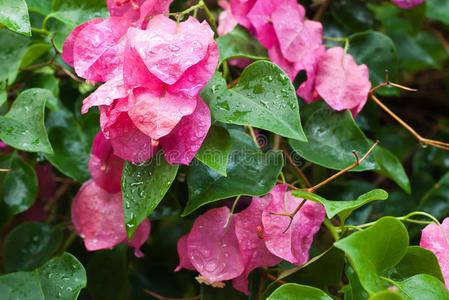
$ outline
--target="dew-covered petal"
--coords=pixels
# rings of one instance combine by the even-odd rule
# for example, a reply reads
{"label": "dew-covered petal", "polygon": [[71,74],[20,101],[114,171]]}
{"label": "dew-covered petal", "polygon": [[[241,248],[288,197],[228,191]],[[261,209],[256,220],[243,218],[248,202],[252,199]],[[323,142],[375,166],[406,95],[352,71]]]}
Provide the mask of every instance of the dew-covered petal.
{"label": "dew-covered petal", "polygon": [[424,2],[426,0],[391,0],[391,2],[392,2],[398,6],[398,7],[407,9],[418,5]]}
{"label": "dew-covered petal", "polygon": [[93,24],[97,24],[104,21],[104,20],[100,18],[96,18],[82,24],[74,28],[70,34],[66,39],[63,45],[63,50],[62,57],[65,62],[69,65],[73,67],[74,65],[74,47],[77,38],[82,29],[83,29],[87,26]]}
{"label": "dew-covered petal", "polygon": [[224,281],[235,278],[241,274],[244,270],[243,262],[240,253],[237,239],[235,234],[233,217],[228,224],[230,211],[228,207],[220,207],[208,211],[197,218],[187,238],[187,250],[192,264],[199,273],[208,280],[212,282]]}
{"label": "dew-covered petal", "polygon": [[270,213],[292,213],[303,200],[292,196],[291,191],[287,193],[288,184],[276,185],[270,193],[273,199],[270,203],[264,210],[262,216],[262,221],[264,228],[264,235],[265,243],[270,252],[294,264],[301,265],[308,261],[310,247],[313,241],[313,237],[318,230],[325,216],[325,211],[322,205],[311,201],[307,201],[293,219],[292,223],[289,228],[290,218],[285,216],[274,215]]}
{"label": "dew-covered petal", "polygon": [[189,165],[192,160],[201,146],[207,134],[211,124],[211,119],[210,110],[203,100],[197,97],[197,103],[195,111],[191,114],[183,117],[171,133],[160,140],[160,144],[164,151],[165,158],[169,164],[182,164]]}
{"label": "dew-covered petal", "polygon": [[233,29],[238,23],[235,17],[232,15],[230,3],[226,0],[222,0],[217,4],[224,9],[223,10],[220,14],[219,14],[217,31],[219,36],[225,35],[226,34],[232,31]]}
{"label": "dew-covered petal", "polygon": [[269,49],[274,46],[278,39],[275,32],[273,24],[271,19],[271,15],[276,8],[279,4],[281,0],[258,0],[254,5],[248,14],[248,17],[255,29],[257,33],[257,38],[262,45],[266,48]]}
{"label": "dew-covered petal", "polygon": [[156,15],[161,14],[168,13],[170,5],[173,1],[174,0],[146,0],[142,5],[140,8],[140,15],[139,19],[137,23],[138,26],[145,26],[148,21],[145,21],[146,18]]}
{"label": "dew-covered petal", "polygon": [[218,47],[213,39],[212,42],[209,46],[208,52],[205,58],[201,61],[195,65],[189,68],[176,83],[170,86],[167,86],[167,90],[171,93],[182,93],[192,97],[197,96],[200,91],[207,83],[212,77],[216,69],[218,62],[219,54]]}
{"label": "dew-covered petal", "polygon": [[112,79],[101,85],[92,93],[88,97],[83,100],[83,105],[81,111],[83,114],[88,112],[89,109],[93,106],[110,105],[117,99],[128,97],[131,91],[129,87],[123,83],[123,79],[120,77],[116,77]]}
{"label": "dew-covered petal", "polygon": [[206,56],[210,42],[213,38],[213,32],[210,27],[206,22],[200,23],[194,18],[190,18],[186,21],[179,24],[177,29],[176,22],[162,15],[154,17],[150,20],[145,31],[131,28],[130,31],[134,31],[130,39],[132,47],[137,51],[150,72],[164,82],[171,85],[177,81],[187,69],[201,61]]}
{"label": "dew-covered petal", "polygon": [[79,33],[74,46],[74,67],[76,72],[79,76],[88,80],[102,82],[107,81],[121,74],[123,69],[124,54],[125,44],[124,37],[131,23],[129,19],[118,17],[111,17],[98,24],[92,24],[87,26],[83,29]]}
{"label": "dew-covered petal", "polygon": [[369,80],[369,73],[366,65],[357,65],[353,57],[348,54],[344,55],[344,49],[340,47],[334,47],[329,49],[319,62],[316,78],[316,90],[326,103],[335,110],[339,111],[358,107],[362,107],[366,103],[371,84]]}
{"label": "dew-covered petal", "polygon": [[75,198],[72,204],[72,220],[78,233],[84,240],[85,246],[88,251],[93,251],[101,249],[112,248],[123,240],[126,236],[126,232],[124,226],[124,221],[122,200],[121,193],[111,194],[97,185],[92,179],[82,185]]}
{"label": "dew-covered petal", "polygon": [[299,72],[301,69],[301,67],[299,63],[294,63],[287,60],[283,56],[278,42],[272,48],[268,50],[268,54],[272,62],[276,64],[285,72],[292,82],[293,82],[296,76]]}
{"label": "dew-covered petal", "polygon": [[124,17],[133,21],[137,20],[140,15],[141,6],[146,0],[132,0],[132,4],[130,0],[107,0],[107,4],[109,11],[111,17]]}
{"label": "dew-covered petal", "polygon": [[124,161],[113,153],[111,141],[106,139],[101,131],[96,136],[93,143],[89,164],[89,170],[93,179],[96,184],[110,193],[117,193],[121,191],[121,180]]}
{"label": "dew-covered petal", "polygon": [[[100,126],[104,134],[107,139],[114,137],[118,135],[122,135],[123,130],[117,126],[115,126],[116,120],[120,117],[122,113],[126,113],[135,105],[135,100],[132,94],[127,97],[114,100],[110,105],[99,105],[100,117]],[[118,133],[114,132],[118,130]]]}
{"label": "dew-covered petal", "polygon": [[310,103],[320,98],[315,88],[316,74],[318,67],[318,65],[321,59],[326,53],[324,45],[321,45],[312,51],[302,58],[301,62],[298,64],[301,69],[305,69],[307,74],[307,80],[301,84],[297,90],[297,94],[301,97],[308,103]]}
{"label": "dew-covered petal", "polygon": [[272,200],[272,196],[269,194],[264,197],[253,197],[250,206],[233,217],[235,221],[235,231],[239,245],[240,251],[245,267],[243,274],[233,280],[233,287],[247,294],[248,294],[248,276],[253,269],[260,267],[270,267],[280,263],[282,259],[272,254],[267,248],[264,241],[264,233],[262,221],[262,213],[265,208]]}
{"label": "dew-covered petal", "polygon": [[320,22],[312,21],[307,20],[303,21],[305,13],[304,8],[294,0],[284,0],[275,10],[272,14],[272,21],[281,49],[283,56],[288,60],[294,62],[300,61],[307,53],[318,47],[322,44],[322,26]]}
{"label": "dew-covered petal", "polygon": [[137,128],[129,117],[127,113],[120,113],[115,122],[108,128],[109,132],[109,137],[114,150],[114,154],[123,159],[133,162],[143,162],[147,160],[155,154],[157,150],[157,146],[153,145],[150,137],[145,135]]}
{"label": "dew-covered petal", "polygon": [[194,111],[197,104],[197,97],[190,97],[183,94],[170,94],[169,92],[165,92],[165,94],[161,95],[149,89],[140,88],[134,91],[136,102],[132,109],[129,110],[128,114],[135,125],[142,133],[156,140],[169,134],[175,127],[178,124],[182,117],[190,114]]}
{"label": "dew-covered petal", "polygon": [[187,239],[188,235],[183,235],[178,241],[177,246],[177,250],[179,258],[179,264],[174,271],[177,272],[181,270],[182,268],[190,270],[196,270],[190,261],[190,258],[187,251]]}
{"label": "dew-covered petal", "polygon": [[420,246],[429,250],[433,252],[437,258],[447,287],[449,290],[449,218],[446,218],[441,225],[441,227],[435,224],[429,224],[423,229],[421,237]]}
{"label": "dew-covered petal", "polygon": [[232,14],[240,25],[251,31],[253,30],[253,26],[250,21],[248,17],[248,14],[256,2],[256,0],[231,0],[230,2],[231,10]]}
{"label": "dew-covered petal", "polygon": [[129,241],[125,238],[125,243],[129,246],[133,247],[135,256],[139,258],[143,257],[144,255],[140,248],[147,240],[150,234],[151,230],[151,226],[150,222],[148,218],[145,218],[139,225],[136,230],[131,240]]}

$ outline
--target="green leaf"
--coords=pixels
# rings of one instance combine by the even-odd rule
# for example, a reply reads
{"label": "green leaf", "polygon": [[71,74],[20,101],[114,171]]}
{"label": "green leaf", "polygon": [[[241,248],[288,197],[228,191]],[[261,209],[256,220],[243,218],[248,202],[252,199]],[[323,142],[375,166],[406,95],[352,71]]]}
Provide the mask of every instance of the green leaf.
{"label": "green leaf", "polygon": [[48,300],[58,299],[63,300],[76,300],[82,288],[86,286],[86,274],[82,265],[75,257],[68,253],[64,254],[51,260],[41,267],[31,272],[18,272],[0,276],[0,295],[6,299]]}
{"label": "green leaf", "polygon": [[0,107],[7,101],[8,95],[7,90],[6,92],[5,87],[1,82],[0,84]]}
{"label": "green leaf", "polygon": [[[387,36],[379,32],[371,31],[367,31],[354,34],[349,37],[350,46],[347,52],[352,55],[358,64],[365,64],[368,66],[370,79],[373,87],[385,82],[385,70],[389,70],[389,77],[392,82],[396,82],[398,78],[398,58],[396,48],[392,40]],[[378,90],[379,93],[385,95],[397,95],[399,94],[396,88],[390,87],[386,87]]]}
{"label": "green leaf", "polygon": [[298,299],[305,300],[331,300],[333,299],[321,290],[313,287],[291,283],[283,285],[274,291],[266,300],[294,300]]}
{"label": "green leaf", "polygon": [[18,149],[31,152],[41,152],[49,154],[54,153],[50,144],[44,124],[45,102],[54,95],[49,90],[44,89],[35,88],[26,90],[20,94],[14,102],[9,112],[4,116],[0,116],[0,138],[6,143]]}
{"label": "green leaf", "polygon": [[170,164],[166,162],[161,152],[159,152],[144,164],[139,166],[127,161],[124,166],[122,177],[122,190],[124,210],[124,217],[128,238],[131,239],[138,225],[156,208],[167,192],[174,180],[178,170],[178,165]]}
{"label": "green leaf", "polygon": [[399,263],[395,266],[393,270],[388,272],[388,277],[394,280],[400,280],[405,279],[412,276],[420,274],[427,274],[432,276],[438,279],[444,284],[444,279],[437,259],[434,253],[424,248],[417,246],[408,246],[406,254]]}
{"label": "green leaf", "polygon": [[190,168],[187,179],[189,194],[189,198],[183,213],[184,217],[203,205],[222,199],[240,195],[259,196],[266,194],[274,187],[277,178],[283,166],[283,156],[281,151],[275,151],[264,153],[256,147],[253,140],[244,132],[237,130],[229,130],[232,141],[232,147],[227,168],[227,177],[223,176],[201,163],[194,163]]}
{"label": "green leaf", "polygon": [[214,118],[220,122],[242,125],[248,125],[267,130],[283,136],[299,140],[306,141],[301,125],[298,104],[295,90],[287,75],[276,65],[267,61],[258,61],[247,67],[242,73],[238,83],[231,89],[227,89],[226,82],[218,71],[200,93],[201,98],[207,102]]}
{"label": "green leaf", "polygon": [[51,12],[51,8],[52,0],[26,0],[26,1],[29,11],[31,11],[39,13],[45,16],[49,14]]}
{"label": "green leaf", "polygon": [[83,23],[95,18],[101,18],[106,19],[109,15],[109,13],[104,0],[53,0],[52,7],[52,11],[51,16],[59,20],[64,23],[73,28]]}
{"label": "green leaf", "polygon": [[266,49],[244,29],[240,26],[236,26],[232,31],[216,39],[216,42],[219,49],[219,65],[221,65],[223,61],[234,58],[242,57],[247,58],[254,60],[261,60],[265,59],[268,60],[268,55]]}
{"label": "green leaf", "polygon": [[24,68],[30,66],[33,62],[52,48],[51,44],[41,43],[35,43],[28,48],[25,54],[22,59],[20,66],[20,68]]}
{"label": "green leaf", "polygon": [[334,243],[334,245],[345,252],[351,264],[358,276],[361,284],[366,291],[371,295],[384,290],[384,282],[380,279],[379,274],[385,270],[394,266],[399,263],[406,253],[408,245],[409,239],[408,233],[404,225],[399,221],[392,217],[384,217],[379,220],[373,225],[367,229],[355,233]]}
{"label": "green leaf", "polygon": [[361,31],[372,28],[374,23],[373,16],[370,10],[367,8],[365,3],[357,0],[341,0],[343,1],[331,2],[331,11],[332,15],[340,24],[342,26],[352,31]]}
{"label": "green leaf", "polygon": [[373,155],[377,162],[380,167],[376,171],[381,174],[387,177],[392,179],[405,191],[409,194],[411,193],[410,181],[401,163],[397,157],[392,153],[386,149],[381,147],[376,147],[373,152]]}
{"label": "green leaf", "polygon": [[0,73],[0,82],[4,82],[7,81],[9,85],[13,83],[17,75],[22,58],[26,52],[30,40],[22,35],[18,34],[6,29],[0,29],[0,44],[2,45],[0,48],[0,70],[2,70]]}
{"label": "green leaf", "polygon": [[37,196],[38,186],[37,176],[33,168],[25,162],[16,154],[9,156],[0,156],[0,168],[9,169],[12,171],[6,172],[0,172],[0,179],[0,200],[0,224],[4,223],[10,219],[13,216],[28,209],[34,202]]}
{"label": "green leaf", "polygon": [[327,200],[322,197],[315,194],[303,191],[297,190],[293,191],[292,195],[296,197],[305,199],[310,200],[321,203],[325,208],[327,216],[330,219],[337,215],[339,216],[341,223],[344,223],[346,219],[350,216],[353,211],[373,201],[378,200],[386,200],[388,197],[388,193],[381,189],[375,189],[358,197],[357,200],[349,201],[333,201]]}
{"label": "green leaf", "polygon": [[419,274],[400,282],[398,282],[394,285],[399,289],[399,293],[408,300],[419,300],[426,299],[445,300],[449,299],[449,291],[445,287],[444,283],[432,276],[425,274]]}
{"label": "green leaf", "polygon": [[227,176],[226,171],[229,156],[231,149],[232,144],[230,136],[226,129],[222,127],[216,126],[212,126],[209,131],[201,147],[197,153],[196,158],[203,163],[215,171],[224,176]]}
{"label": "green leaf", "polygon": [[89,261],[87,267],[88,288],[89,293],[97,300],[122,299],[129,299],[128,267],[127,266],[127,247],[123,243],[115,247],[111,250],[104,250],[96,252],[93,257]]}
{"label": "green leaf", "polygon": [[62,241],[62,232],[57,228],[53,228],[43,223],[24,223],[14,228],[8,235],[6,239],[5,246],[4,266],[6,272],[26,271],[30,271],[41,266],[49,259],[50,259],[60,246]]}
{"label": "green leaf", "polygon": [[[336,170],[341,170],[352,164],[356,161],[352,151],[355,150],[359,155],[363,155],[370,149],[370,144],[363,133],[354,121],[349,111],[339,112],[334,111],[323,102],[316,104],[318,108],[314,112],[310,114],[305,124],[304,129],[308,142],[304,142],[296,140],[290,140],[290,144],[295,152],[307,160],[319,165]],[[377,164],[372,156],[368,156],[360,165],[351,171],[358,171],[371,170],[376,168]]]}
{"label": "green leaf", "polygon": [[425,194],[420,203],[418,209],[430,213],[438,219],[446,217],[449,212],[449,171],[436,184]]}
{"label": "green leaf", "polygon": [[406,299],[399,294],[395,292],[387,290],[386,290],[376,294],[369,298],[369,300],[404,300]]}
{"label": "green leaf", "polygon": [[[98,118],[92,125],[89,123],[83,127],[76,121],[73,114],[63,106],[61,104],[58,111],[51,111],[48,119],[46,123],[49,138],[53,146],[54,154],[46,154],[45,157],[61,172],[79,182],[83,182],[90,178],[90,174],[88,168],[88,163],[90,156],[90,152],[93,139],[89,137],[88,132],[91,127],[95,127],[98,133]],[[83,116],[85,119],[90,113]]]}
{"label": "green leaf", "polygon": [[447,25],[449,25],[449,2],[445,0],[428,0],[426,1],[427,5],[427,17],[431,19],[437,20]]}
{"label": "green leaf", "polygon": [[345,274],[349,281],[349,291],[345,291],[345,300],[348,298],[353,300],[366,299],[368,298],[368,296],[365,290],[364,290],[356,273],[349,263],[347,264],[345,268]]}
{"label": "green leaf", "polygon": [[8,28],[13,31],[29,36],[31,36],[31,28],[27,5],[25,0],[0,0],[0,23],[4,24]]}

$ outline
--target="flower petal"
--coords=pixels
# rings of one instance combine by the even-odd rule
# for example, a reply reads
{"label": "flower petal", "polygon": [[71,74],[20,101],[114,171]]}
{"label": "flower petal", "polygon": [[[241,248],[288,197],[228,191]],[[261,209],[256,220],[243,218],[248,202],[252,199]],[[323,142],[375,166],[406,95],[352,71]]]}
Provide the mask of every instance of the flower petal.
{"label": "flower petal", "polygon": [[219,14],[217,31],[219,36],[221,36],[231,32],[238,23],[235,17],[232,15],[230,3],[226,0],[222,0],[217,4],[224,9],[223,10],[220,14]]}
{"label": "flower petal", "polygon": [[190,270],[196,270],[190,261],[190,259],[187,250],[187,239],[188,235],[184,235],[179,239],[177,244],[177,248],[179,259],[179,264],[174,271],[177,272],[181,270],[182,268]]}
{"label": "flower petal", "polygon": [[187,250],[192,264],[201,275],[212,282],[224,281],[237,277],[244,271],[244,267],[240,253],[238,243],[234,229],[234,221],[232,217],[229,224],[227,224],[230,212],[229,207],[219,207],[221,208],[212,209],[197,218],[187,238]]}
{"label": "flower petal", "polygon": [[418,5],[424,2],[426,0],[391,0],[391,2],[395,3],[398,7],[407,9]]}
{"label": "flower petal", "polygon": [[293,82],[295,78],[301,69],[301,67],[299,63],[294,63],[287,60],[286,60],[282,54],[279,43],[276,43],[272,48],[268,50],[268,53],[270,58],[272,62],[276,64],[285,72],[292,82]]}
{"label": "flower petal", "polygon": [[125,242],[128,246],[134,247],[134,253],[136,257],[140,258],[144,256],[144,255],[140,249],[140,248],[147,240],[150,234],[151,230],[151,226],[150,222],[148,218],[145,218],[139,225],[136,229],[135,233],[130,241],[128,241],[126,237]]}
{"label": "flower petal", "polygon": [[256,0],[231,0],[230,3],[232,15],[234,16],[240,25],[241,25],[250,31],[254,30],[253,29],[253,26],[250,21],[248,17],[248,14],[256,2]]}
{"label": "flower petal", "polygon": [[201,146],[207,134],[211,124],[211,119],[210,110],[203,100],[197,97],[197,105],[195,111],[190,115],[184,116],[178,124],[172,131],[171,133],[160,140],[161,147],[164,149],[165,157],[168,163],[173,164],[183,164],[188,165],[194,157]]}
{"label": "flower petal", "polygon": [[271,19],[271,15],[276,8],[279,4],[280,0],[258,0],[249,12],[248,17],[255,29],[257,33],[257,37],[259,41],[265,48],[269,49],[273,47],[278,40]]}
{"label": "flower petal", "polygon": [[307,80],[301,84],[297,90],[297,94],[301,97],[308,103],[310,103],[320,98],[316,90],[315,86],[316,78],[316,74],[318,67],[319,62],[326,53],[324,44],[311,51],[305,57],[304,56],[299,64],[301,69],[305,69],[307,73]]}

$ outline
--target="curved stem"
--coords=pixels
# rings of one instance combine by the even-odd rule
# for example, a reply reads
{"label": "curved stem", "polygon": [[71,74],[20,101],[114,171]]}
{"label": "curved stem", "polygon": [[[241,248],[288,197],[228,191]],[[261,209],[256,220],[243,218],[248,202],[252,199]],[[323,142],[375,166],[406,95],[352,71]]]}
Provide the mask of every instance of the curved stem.
{"label": "curved stem", "polygon": [[325,226],[329,231],[333,237],[335,241],[338,241],[340,237],[337,231],[337,228],[334,226],[332,224],[326,217],[323,222],[323,223]]}

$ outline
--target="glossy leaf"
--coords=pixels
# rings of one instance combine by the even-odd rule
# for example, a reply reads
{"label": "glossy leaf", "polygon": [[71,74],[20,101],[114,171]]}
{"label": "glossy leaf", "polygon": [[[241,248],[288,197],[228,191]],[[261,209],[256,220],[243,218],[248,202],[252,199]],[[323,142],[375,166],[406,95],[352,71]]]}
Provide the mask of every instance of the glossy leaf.
{"label": "glossy leaf", "polygon": [[296,139],[306,141],[301,125],[296,94],[294,88],[287,75],[277,66],[271,62],[263,61],[258,61],[245,68],[237,84],[231,89],[226,89],[226,82],[220,73],[216,73],[206,86],[200,93],[201,98],[207,102],[210,108],[214,119],[225,123],[229,123],[241,125],[249,125],[274,132],[282,136]]}
{"label": "glossy leaf", "polygon": [[226,177],[226,169],[232,144],[230,136],[226,129],[222,127],[216,126],[212,126],[209,131],[201,147],[197,153],[196,158],[203,163],[220,174]]}
{"label": "glossy leaf", "polygon": [[374,22],[372,14],[367,7],[365,3],[355,0],[341,0],[343,1],[333,2],[330,10],[334,18],[343,26],[353,31],[360,31],[372,28]]}
{"label": "glossy leaf", "polygon": [[313,287],[291,283],[288,284],[284,284],[273,292],[266,300],[292,300],[296,299],[309,300],[331,300],[332,298],[325,293],[323,291]]}
{"label": "glossy leaf", "polygon": [[50,49],[52,48],[52,44],[42,43],[35,43],[28,48],[27,51],[23,57],[20,66],[20,68],[24,68],[29,66],[37,59],[45,53]]}
{"label": "glossy leaf", "polygon": [[406,299],[396,292],[386,290],[378,293],[369,298],[369,300],[404,300]]}
{"label": "glossy leaf", "polygon": [[19,299],[42,300],[58,299],[65,300],[73,300],[77,299],[81,289],[86,286],[86,274],[82,265],[75,257],[65,252],[64,254],[51,260],[41,267],[31,272],[20,272],[12,273],[0,276],[0,295],[6,299]]}
{"label": "glossy leaf", "polygon": [[445,217],[449,212],[449,172],[448,172],[425,194],[420,203],[418,209],[430,213],[438,219]]}
{"label": "glossy leaf", "polygon": [[391,217],[384,217],[379,220],[372,226],[362,231],[354,233],[347,237],[336,242],[334,246],[344,251],[350,260],[351,264],[358,276],[361,284],[366,291],[371,295],[384,290],[384,282],[379,278],[379,273],[398,264],[406,253],[409,240],[408,233],[404,225],[399,221]]}
{"label": "glossy leaf", "polygon": [[[89,128],[87,125],[92,126],[89,122],[85,127],[75,120],[74,115],[60,104],[59,110],[50,112],[49,118],[46,123],[49,138],[52,144],[54,150],[54,154],[46,154],[46,158],[61,172],[79,182],[83,182],[90,178],[90,174],[88,170],[88,163],[90,156],[90,148],[93,140],[86,134]],[[97,133],[99,130],[98,121],[93,119],[95,130]]]}
{"label": "glossy leaf", "polygon": [[71,1],[63,0],[53,0],[52,5],[52,11],[51,16],[56,18],[62,22],[73,28],[83,23],[96,18],[105,18],[109,16],[105,1],[103,0],[69,0]]}
{"label": "glossy leaf", "polygon": [[47,100],[53,96],[49,90],[34,88],[26,90],[19,95],[6,115],[0,117],[0,138],[6,143],[18,149],[31,152],[43,152],[48,154],[52,154],[53,150],[50,144],[44,124],[44,120],[45,104]]}
{"label": "glossy leaf", "polygon": [[410,181],[402,166],[401,162],[399,160],[396,156],[386,149],[381,147],[376,147],[373,152],[373,155],[377,162],[380,168],[376,170],[381,174],[389,178],[391,178],[405,191],[409,194],[411,193]]}
{"label": "glossy leaf", "polygon": [[53,256],[53,255],[59,248],[62,242],[62,232],[57,228],[53,228],[43,223],[24,223],[14,228],[8,235],[5,242],[5,252],[4,261],[5,270],[7,273],[19,271],[30,271],[40,266]]}
{"label": "glossy leaf", "polygon": [[4,24],[9,29],[19,33],[31,36],[31,28],[27,5],[25,0],[0,0],[0,23]]}
{"label": "glossy leaf", "polygon": [[351,265],[347,264],[345,268],[345,274],[349,281],[349,287],[348,285],[349,291],[345,291],[345,299],[348,298],[354,300],[362,299],[366,299],[368,298],[368,294],[367,293],[363,288],[361,284],[358,276]]}
{"label": "glossy leaf", "polygon": [[369,192],[358,197],[357,200],[349,201],[333,201],[327,200],[315,194],[306,192],[304,191],[296,190],[292,192],[293,196],[314,201],[321,203],[325,207],[327,216],[330,219],[336,215],[340,216],[339,217],[342,224],[351,214],[355,210],[373,201],[378,200],[386,200],[388,197],[388,193],[381,189],[377,189]]}
{"label": "glossy leaf", "polygon": [[427,17],[432,19],[437,20],[447,25],[449,25],[449,3],[445,0],[428,0],[427,2],[426,0],[427,6]]}
{"label": "glossy leaf", "polygon": [[160,153],[156,155],[143,165],[139,166],[127,161],[123,167],[122,182],[122,192],[124,211],[124,217],[128,238],[131,239],[137,227],[159,204],[175,179],[178,169],[178,165],[168,164]]}
{"label": "glossy leaf", "polygon": [[183,213],[184,216],[189,214],[198,208],[204,205],[218,200],[240,195],[259,196],[266,194],[274,187],[277,178],[283,165],[283,154],[279,151],[273,151],[268,153],[264,153],[255,146],[254,142],[248,135],[241,131],[237,130],[229,130],[232,141],[232,147],[227,168],[227,177],[223,176],[201,163],[193,164],[190,169],[187,180],[189,191],[189,198]]}
{"label": "glossy leaf", "polygon": [[26,0],[27,5],[30,12],[31,11],[36,12],[45,16],[47,15],[51,12],[51,8],[52,0]]}
{"label": "glossy leaf", "polygon": [[28,47],[29,43],[29,39],[21,35],[6,29],[0,29],[0,44],[2,45],[0,48],[0,69],[2,70],[0,73],[0,82],[8,81],[8,85],[13,83],[17,75],[21,61]]}
{"label": "glossy leaf", "polygon": [[441,281],[434,277],[426,274],[419,274],[402,281],[395,284],[398,288],[400,293],[404,298],[412,300],[431,299],[445,300],[449,299],[449,292]]}
{"label": "glossy leaf", "polygon": [[219,65],[221,65],[223,61],[228,60],[234,58],[248,58],[254,60],[260,60],[264,59],[268,60],[268,55],[266,50],[262,47],[258,41],[254,39],[251,35],[242,28],[237,26],[230,32],[216,39],[217,46],[219,47]]}
{"label": "glossy leaf", "polygon": [[[349,42],[350,46],[347,52],[352,55],[358,64],[366,64],[369,70],[370,80],[373,87],[385,82],[385,70],[389,71],[389,77],[392,82],[396,82],[398,78],[398,58],[396,48],[392,40],[387,36],[379,32],[373,31],[366,31],[349,36]],[[384,87],[377,92],[384,95],[398,95],[397,89],[390,87]]]}
{"label": "glossy leaf", "polygon": [[4,223],[7,221],[13,216],[28,209],[34,202],[36,198],[38,190],[38,183],[36,174],[33,168],[25,162],[17,155],[0,157],[0,168],[9,169],[12,171],[0,173],[0,193],[2,197],[0,201],[0,224]]}

